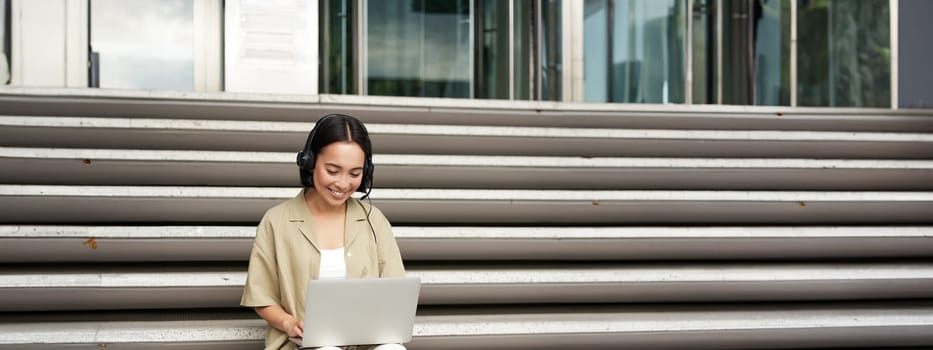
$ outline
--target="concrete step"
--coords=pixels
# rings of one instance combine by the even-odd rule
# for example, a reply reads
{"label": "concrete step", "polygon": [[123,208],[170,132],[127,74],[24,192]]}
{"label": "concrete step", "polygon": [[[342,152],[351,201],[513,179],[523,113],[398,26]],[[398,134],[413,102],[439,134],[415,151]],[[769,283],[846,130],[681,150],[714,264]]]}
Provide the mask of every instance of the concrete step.
{"label": "concrete step", "polygon": [[[923,224],[933,222],[933,192],[705,191],[681,191],[505,190],[478,190],[376,189],[371,193],[376,205],[397,225],[424,224],[586,224],[790,224]],[[299,189],[272,187],[101,186],[0,185],[0,211],[6,214],[0,219],[5,224],[160,223],[256,223],[267,209],[298,194]]]}
{"label": "concrete step", "polygon": [[140,91],[117,89],[73,89],[6,87],[0,91],[0,109],[9,114],[39,115],[174,118],[180,116],[210,119],[281,121],[313,121],[327,113],[344,113],[354,115],[370,123],[416,123],[515,126],[646,128],[814,130],[885,131],[933,131],[933,111],[917,109],[800,107],[605,103],[564,103],[545,101],[514,101],[408,97],[333,95],[292,96],[225,92],[207,93],[146,90]]}
{"label": "concrete step", "polygon": [[[616,129],[405,124],[367,124],[377,154],[431,154],[573,156],[598,157],[709,157],[927,159],[933,158],[933,133],[901,132],[730,130],[644,129]],[[302,147],[314,123],[290,122],[166,119],[7,116],[0,116],[0,138],[3,146],[69,148],[111,148],[297,152]]]}
{"label": "concrete step", "polygon": [[[421,305],[476,304],[593,303],[648,303],[853,300],[926,298],[933,289],[933,262],[837,263],[610,263],[537,263],[515,264],[474,263],[468,264],[410,262],[407,266],[408,275],[422,278]],[[202,265],[197,266],[109,265],[34,266],[19,265],[0,268],[0,309],[8,311],[36,311],[237,307],[246,277],[245,267]]]}
{"label": "concrete step", "polygon": [[[895,302],[873,303],[857,303],[805,304],[641,305],[581,305],[558,307],[510,307],[420,308],[413,331],[415,339],[407,345],[409,349],[562,349],[578,347],[583,344],[592,349],[763,349],[916,347],[933,345],[933,305],[929,302]],[[21,317],[0,324],[0,349],[96,349],[103,348],[162,349],[170,346],[201,350],[216,349],[253,349],[262,346],[264,322],[245,312],[213,319],[173,311],[107,314],[105,320],[53,321],[34,320],[23,322]]]}
{"label": "concrete step", "polygon": [[[393,229],[405,261],[528,260],[569,261],[590,260],[634,261],[641,260],[741,260],[924,258],[933,257],[933,226],[779,226],[565,227],[396,226]],[[255,226],[65,226],[43,225],[0,225],[0,263],[179,261],[247,261],[255,231]]]}
{"label": "concrete step", "polygon": [[[374,156],[380,186],[392,188],[607,189],[796,190],[933,190],[933,160],[780,159],[716,158],[610,158],[432,155],[378,155]],[[181,185],[292,186],[298,183],[294,152],[261,152],[40,148],[0,147],[0,168],[17,170],[0,172],[0,183],[18,184],[111,185]]]}

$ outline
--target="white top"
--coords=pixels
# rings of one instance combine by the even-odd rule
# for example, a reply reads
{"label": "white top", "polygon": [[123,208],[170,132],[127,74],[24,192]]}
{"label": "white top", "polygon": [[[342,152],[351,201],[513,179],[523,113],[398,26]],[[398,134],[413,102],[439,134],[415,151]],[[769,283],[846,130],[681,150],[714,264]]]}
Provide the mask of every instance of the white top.
{"label": "white top", "polygon": [[341,248],[326,250],[321,250],[321,257],[320,264],[319,279],[346,279],[346,265],[344,257],[344,247],[339,247]]}

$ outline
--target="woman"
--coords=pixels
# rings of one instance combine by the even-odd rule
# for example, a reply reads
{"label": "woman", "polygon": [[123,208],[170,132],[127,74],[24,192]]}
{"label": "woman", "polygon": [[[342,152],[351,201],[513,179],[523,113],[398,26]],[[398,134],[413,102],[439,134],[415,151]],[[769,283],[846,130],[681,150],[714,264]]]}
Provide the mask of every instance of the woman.
{"label": "woman", "polygon": [[[355,191],[364,192],[363,198],[367,197],[372,185],[373,169],[371,143],[365,127],[358,119],[346,115],[332,114],[320,119],[310,133],[303,150],[298,155],[299,174],[304,188],[297,196],[268,210],[259,224],[250,258],[247,280],[241,302],[241,306],[252,307],[268,324],[265,340],[266,349],[294,349],[295,345],[288,337],[301,337],[303,333],[304,299],[308,279],[347,278],[401,277],[405,275],[399,251],[388,221],[378,209],[350,196]],[[398,344],[386,344],[373,347],[380,350],[405,348]]]}

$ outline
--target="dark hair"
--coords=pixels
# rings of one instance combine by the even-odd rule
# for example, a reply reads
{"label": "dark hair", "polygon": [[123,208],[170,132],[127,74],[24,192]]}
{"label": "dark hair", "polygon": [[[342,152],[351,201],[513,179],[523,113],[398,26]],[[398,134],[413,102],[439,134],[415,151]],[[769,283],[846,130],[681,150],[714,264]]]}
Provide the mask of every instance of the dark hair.
{"label": "dark hair", "polygon": [[358,144],[364,152],[365,157],[361,185],[355,190],[366,193],[371,188],[373,171],[371,142],[365,126],[361,121],[351,116],[339,114],[331,114],[320,118],[310,132],[304,148],[298,155],[297,160],[301,182],[304,187],[313,187],[313,170],[316,157],[325,146],[338,142],[352,142]]}

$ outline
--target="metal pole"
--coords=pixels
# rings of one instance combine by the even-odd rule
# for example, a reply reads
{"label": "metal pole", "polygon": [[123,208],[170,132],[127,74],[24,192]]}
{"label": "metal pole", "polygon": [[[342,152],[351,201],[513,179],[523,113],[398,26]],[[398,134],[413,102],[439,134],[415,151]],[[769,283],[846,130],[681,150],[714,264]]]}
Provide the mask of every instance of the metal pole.
{"label": "metal pole", "polygon": [[543,100],[542,77],[542,72],[545,68],[542,62],[545,54],[543,48],[543,27],[542,23],[543,17],[542,9],[544,0],[539,0],[534,3],[536,5],[534,9],[535,23],[535,40],[536,46],[534,52],[535,61],[534,84],[534,99],[539,100]]}
{"label": "metal pole", "polygon": [[723,71],[722,58],[723,20],[722,0],[716,2],[716,104],[723,104],[722,88],[723,84],[722,79],[722,69]]}
{"label": "metal pole", "polygon": [[890,81],[891,87],[890,106],[893,110],[898,108],[898,81],[899,67],[898,63],[899,57],[899,45],[898,41],[899,23],[899,13],[898,0],[889,0],[890,18],[890,41],[891,59],[890,66],[891,71]]}
{"label": "metal pole", "polygon": [[508,4],[508,41],[508,66],[507,70],[508,78],[508,100],[514,100],[514,73],[515,68],[514,45],[514,0],[510,0]]}
{"label": "metal pole", "polygon": [[798,57],[797,53],[798,49],[798,14],[797,1],[791,1],[791,6],[790,51],[790,101],[791,106],[797,106],[798,63]]}
{"label": "metal pole", "polygon": [[606,68],[607,76],[606,80],[607,102],[626,102],[624,101],[613,101],[614,92],[613,75],[613,56],[614,30],[615,17],[614,12],[615,4],[614,0],[607,0],[607,32],[606,39],[607,37],[606,48],[607,46],[606,54]]}
{"label": "metal pole", "polygon": [[692,98],[693,68],[692,70],[693,54],[692,48],[693,42],[693,12],[694,0],[687,0],[686,9],[684,12],[686,17],[686,36],[684,42],[684,50],[686,58],[685,63],[685,75],[684,79],[685,89],[685,104],[692,104]]}
{"label": "metal pole", "polygon": [[357,95],[368,95],[367,76],[367,65],[366,42],[369,38],[366,34],[366,15],[367,9],[365,0],[356,0],[356,15],[353,17],[354,21],[354,35],[357,48],[354,53],[354,58],[357,81]]}

